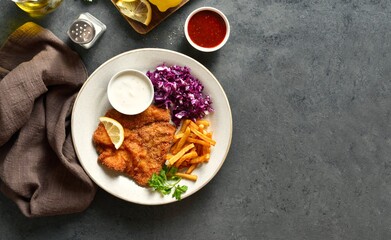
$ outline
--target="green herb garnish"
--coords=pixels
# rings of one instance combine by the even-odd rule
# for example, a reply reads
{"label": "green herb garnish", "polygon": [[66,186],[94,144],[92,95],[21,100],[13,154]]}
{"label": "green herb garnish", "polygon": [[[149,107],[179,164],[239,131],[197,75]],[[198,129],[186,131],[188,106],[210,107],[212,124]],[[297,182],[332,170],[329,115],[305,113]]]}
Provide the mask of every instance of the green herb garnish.
{"label": "green herb garnish", "polygon": [[154,173],[148,183],[150,187],[159,192],[163,195],[169,195],[171,192],[173,188],[174,190],[172,196],[178,200],[182,199],[181,198],[181,195],[187,191],[188,187],[184,185],[181,186],[177,184],[181,181],[182,178],[174,175],[177,171],[177,168],[174,167],[168,168],[165,164],[159,173],[159,174]]}
{"label": "green herb garnish", "polygon": [[175,189],[173,194],[172,197],[174,197],[178,200],[182,199],[181,198],[181,195],[187,191],[188,187],[184,185],[180,186],[179,185],[175,186]]}

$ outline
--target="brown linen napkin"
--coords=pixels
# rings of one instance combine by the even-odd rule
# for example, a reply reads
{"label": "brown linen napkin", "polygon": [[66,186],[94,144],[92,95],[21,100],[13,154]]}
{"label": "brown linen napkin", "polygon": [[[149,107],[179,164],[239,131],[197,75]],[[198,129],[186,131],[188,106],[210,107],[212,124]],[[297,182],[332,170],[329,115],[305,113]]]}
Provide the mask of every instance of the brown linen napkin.
{"label": "brown linen napkin", "polygon": [[87,208],[95,196],[96,186],[86,174],[78,162],[72,143],[70,132],[70,119],[72,106],[77,93],[87,76],[85,67],[78,55],[69,48],[51,32],[31,22],[23,25],[10,36],[0,50],[0,188],[2,192],[16,203],[24,215],[31,217],[56,215],[80,212]]}

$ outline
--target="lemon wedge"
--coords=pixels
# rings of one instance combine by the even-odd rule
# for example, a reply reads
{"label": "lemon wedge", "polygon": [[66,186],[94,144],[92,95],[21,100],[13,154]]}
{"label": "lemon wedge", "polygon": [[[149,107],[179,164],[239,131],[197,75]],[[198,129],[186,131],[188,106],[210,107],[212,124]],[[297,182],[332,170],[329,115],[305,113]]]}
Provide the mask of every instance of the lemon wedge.
{"label": "lemon wedge", "polygon": [[124,130],[122,126],[119,122],[114,119],[107,117],[100,117],[99,119],[100,121],[104,126],[109,136],[111,141],[114,145],[117,150],[122,144],[124,140]]}
{"label": "lemon wedge", "polygon": [[116,2],[116,5],[119,9],[121,13],[130,18],[134,20],[142,23],[147,26],[151,22],[152,16],[152,11],[150,3],[146,0],[120,0]]}

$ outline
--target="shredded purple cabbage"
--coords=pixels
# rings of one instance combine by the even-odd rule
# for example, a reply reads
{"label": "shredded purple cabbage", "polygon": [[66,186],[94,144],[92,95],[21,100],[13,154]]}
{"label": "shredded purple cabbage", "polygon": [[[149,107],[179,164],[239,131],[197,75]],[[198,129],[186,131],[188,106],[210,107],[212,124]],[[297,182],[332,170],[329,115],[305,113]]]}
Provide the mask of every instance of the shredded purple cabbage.
{"label": "shredded purple cabbage", "polygon": [[166,108],[171,110],[171,117],[174,124],[179,125],[182,119],[189,119],[194,120],[202,118],[209,113],[214,111],[211,106],[212,102],[210,96],[202,94],[204,87],[199,80],[190,74],[190,68],[185,66],[183,67],[175,65],[170,67],[166,66],[164,63],[158,66],[154,72],[148,71],[146,74],[150,79],[154,87],[154,97],[155,105]]}

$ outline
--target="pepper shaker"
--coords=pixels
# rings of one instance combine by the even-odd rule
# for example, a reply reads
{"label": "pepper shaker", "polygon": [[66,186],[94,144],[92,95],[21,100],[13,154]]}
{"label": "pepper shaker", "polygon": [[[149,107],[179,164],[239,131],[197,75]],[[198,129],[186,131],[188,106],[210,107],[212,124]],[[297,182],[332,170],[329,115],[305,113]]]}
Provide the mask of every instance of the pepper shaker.
{"label": "pepper shaker", "polygon": [[83,13],[72,23],[67,32],[68,35],[72,41],[87,49],[93,46],[93,45],[106,29],[106,25],[90,14],[86,12],[87,13]]}

